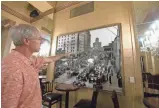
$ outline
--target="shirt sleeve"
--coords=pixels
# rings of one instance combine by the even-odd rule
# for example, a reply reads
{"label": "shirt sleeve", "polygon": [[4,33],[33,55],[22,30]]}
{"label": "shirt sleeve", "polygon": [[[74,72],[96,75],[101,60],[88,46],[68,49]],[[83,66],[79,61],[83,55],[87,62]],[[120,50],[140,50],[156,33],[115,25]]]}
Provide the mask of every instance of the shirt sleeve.
{"label": "shirt sleeve", "polygon": [[32,64],[34,68],[34,70],[35,68],[38,73],[44,64],[44,58],[42,57],[33,57],[32,60]]}
{"label": "shirt sleeve", "polygon": [[11,71],[13,72],[5,71],[7,72],[2,72],[2,96],[1,100],[2,98],[2,108],[18,108],[20,98],[22,91],[23,85],[23,81],[22,72],[19,71],[21,70],[16,70],[18,71]]}

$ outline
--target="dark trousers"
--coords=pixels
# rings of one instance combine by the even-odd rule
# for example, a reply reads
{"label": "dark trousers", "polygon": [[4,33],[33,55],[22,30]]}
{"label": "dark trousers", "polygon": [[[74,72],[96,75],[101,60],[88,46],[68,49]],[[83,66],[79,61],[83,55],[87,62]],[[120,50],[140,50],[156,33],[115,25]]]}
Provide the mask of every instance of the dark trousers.
{"label": "dark trousers", "polygon": [[121,89],[122,85],[122,79],[120,77],[118,80],[118,87],[120,87]]}
{"label": "dark trousers", "polygon": [[111,80],[111,76],[109,76],[109,83],[112,84]]}

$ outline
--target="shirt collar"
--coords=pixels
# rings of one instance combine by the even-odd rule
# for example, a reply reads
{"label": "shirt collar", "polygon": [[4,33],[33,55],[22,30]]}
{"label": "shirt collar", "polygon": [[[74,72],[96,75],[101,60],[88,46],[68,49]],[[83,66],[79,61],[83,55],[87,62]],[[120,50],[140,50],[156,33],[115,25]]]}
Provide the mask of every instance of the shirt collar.
{"label": "shirt collar", "polygon": [[30,65],[31,65],[31,60],[26,57],[21,53],[13,49],[11,52],[13,56],[17,58],[22,60],[25,64]]}

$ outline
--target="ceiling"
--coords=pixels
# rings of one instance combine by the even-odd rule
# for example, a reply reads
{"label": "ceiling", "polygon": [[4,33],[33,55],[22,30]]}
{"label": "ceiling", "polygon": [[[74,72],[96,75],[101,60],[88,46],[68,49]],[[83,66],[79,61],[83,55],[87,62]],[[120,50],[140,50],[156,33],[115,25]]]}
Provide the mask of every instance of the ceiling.
{"label": "ceiling", "polygon": [[134,9],[136,21],[137,26],[138,25],[144,23],[153,21],[159,18],[159,13],[158,15],[159,11],[159,2],[157,1],[139,1],[141,2],[137,1],[132,3],[134,4]]}
{"label": "ceiling", "polygon": [[[13,1],[15,2],[11,1],[2,1],[1,9],[21,19],[29,23],[35,22],[36,21],[44,17],[44,16],[48,16],[51,19],[53,19],[53,13],[59,12],[60,11],[73,5],[75,5],[81,2],[82,1]],[[34,18],[30,17],[30,12],[34,9],[38,10],[39,14],[40,13],[38,17]]]}
{"label": "ceiling", "polygon": [[[82,1],[13,1],[2,1],[1,9],[23,20],[29,23],[35,22],[36,21],[47,16],[50,20],[53,19],[53,13],[55,13],[67,8],[73,5],[75,5],[81,2]],[[137,29],[137,33],[139,34],[143,34],[144,31],[149,27],[150,23],[146,24],[147,22],[151,22],[157,19],[159,19],[159,2],[157,1],[134,1],[133,3],[135,16]],[[30,17],[30,12],[34,9],[38,10],[40,14],[38,17],[34,18]],[[83,0],[82,2],[84,2]]]}
{"label": "ceiling", "polygon": [[137,1],[133,2],[134,7],[134,11],[136,23],[136,31],[138,36],[143,36],[144,34],[152,24],[155,20],[159,20],[159,2],[157,1]]}

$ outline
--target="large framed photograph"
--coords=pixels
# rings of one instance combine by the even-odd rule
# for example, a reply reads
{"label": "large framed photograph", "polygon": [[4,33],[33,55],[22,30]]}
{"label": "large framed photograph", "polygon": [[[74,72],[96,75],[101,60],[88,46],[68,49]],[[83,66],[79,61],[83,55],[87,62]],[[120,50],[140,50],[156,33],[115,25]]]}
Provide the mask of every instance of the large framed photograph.
{"label": "large framed photograph", "polygon": [[123,92],[122,87],[122,82],[121,53],[121,25],[119,24],[115,24],[110,26],[105,26],[94,29],[85,30],[83,31],[59,35],[57,39],[56,52],[56,54],[67,53],[72,52],[71,56],[67,58],[63,58],[59,60],[55,63],[55,71],[54,76],[55,82],[60,83],[72,84],[89,88],[94,88],[98,84],[99,84],[103,87],[100,89],[111,91],[115,90],[118,92]]}

